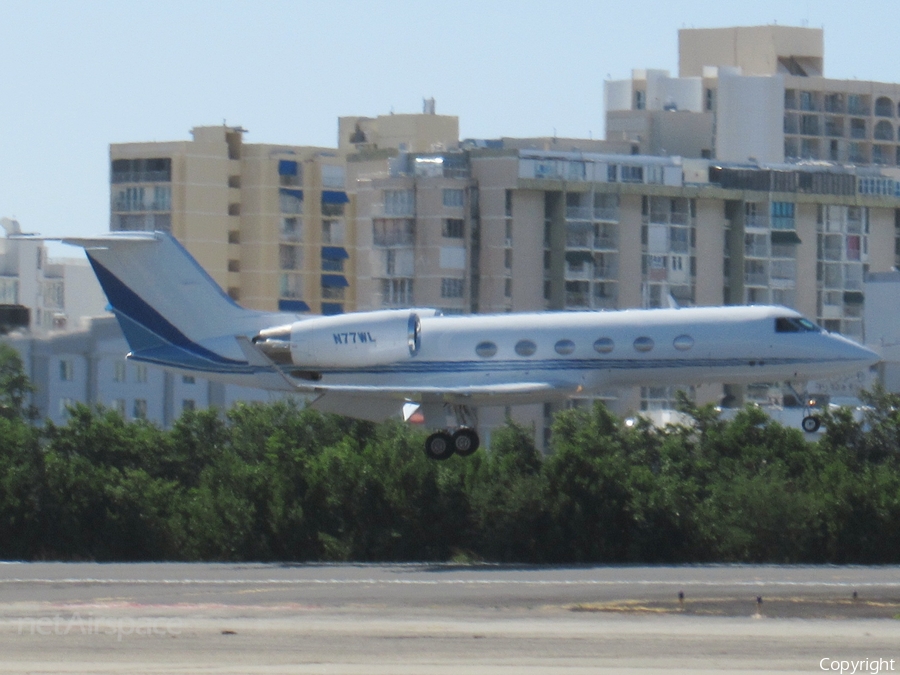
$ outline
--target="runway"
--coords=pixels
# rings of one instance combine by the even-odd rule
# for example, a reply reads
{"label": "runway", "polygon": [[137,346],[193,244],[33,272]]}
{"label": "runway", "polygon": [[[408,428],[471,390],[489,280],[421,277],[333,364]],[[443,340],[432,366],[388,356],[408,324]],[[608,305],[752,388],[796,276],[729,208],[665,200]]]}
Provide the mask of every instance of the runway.
{"label": "runway", "polygon": [[402,565],[269,565],[0,563],[0,673],[304,673],[341,674],[546,673],[782,673],[839,672],[841,661],[880,665],[879,672],[896,672],[900,664],[900,568],[739,566],[519,568],[504,566]]}

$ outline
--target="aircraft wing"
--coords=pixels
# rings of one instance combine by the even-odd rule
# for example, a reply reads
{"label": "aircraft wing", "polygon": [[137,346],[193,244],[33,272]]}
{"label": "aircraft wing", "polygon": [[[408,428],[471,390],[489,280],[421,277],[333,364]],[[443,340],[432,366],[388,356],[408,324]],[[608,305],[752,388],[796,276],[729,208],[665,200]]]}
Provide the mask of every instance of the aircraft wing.
{"label": "aircraft wing", "polygon": [[547,382],[528,382],[456,387],[422,386],[418,387],[350,386],[315,386],[310,388],[321,395],[309,405],[318,410],[378,422],[400,415],[409,401],[420,402],[424,400],[463,404],[492,406],[521,404],[557,398],[562,399],[579,391],[577,387],[562,386]]}

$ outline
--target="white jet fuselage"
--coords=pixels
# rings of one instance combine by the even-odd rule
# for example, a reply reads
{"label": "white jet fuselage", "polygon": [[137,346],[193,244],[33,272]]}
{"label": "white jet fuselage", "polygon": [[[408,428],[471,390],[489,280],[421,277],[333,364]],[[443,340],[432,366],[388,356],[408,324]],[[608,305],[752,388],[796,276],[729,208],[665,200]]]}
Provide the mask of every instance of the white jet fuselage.
{"label": "white jet fuselage", "polygon": [[[335,353],[344,353],[349,367],[327,367],[316,370],[320,386],[358,386],[416,390],[425,386],[463,391],[470,389],[474,398],[482,398],[478,391],[498,390],[490,398],[500,397],[504,386],[511,387],[507,393],[514,397],[512,385],[545,384],[564,395],[588,394],[616,385],[803,380],[824,377],[866,367],[876,359],[875,354],[840,336],[817,330],[776,331],[777,319],[802,319],[796,312],[780,307],[734,307],[456,316],[421,316],[418,349],[388,363],[362,365],[355,355],[372,345],[357,341],[357,333],[369,339],[402,340],[403,335],[382,336],[367,327],[365,312],[338,332],[322,337],[336,341]],[[526,387],[517,396],[528,399]]]}

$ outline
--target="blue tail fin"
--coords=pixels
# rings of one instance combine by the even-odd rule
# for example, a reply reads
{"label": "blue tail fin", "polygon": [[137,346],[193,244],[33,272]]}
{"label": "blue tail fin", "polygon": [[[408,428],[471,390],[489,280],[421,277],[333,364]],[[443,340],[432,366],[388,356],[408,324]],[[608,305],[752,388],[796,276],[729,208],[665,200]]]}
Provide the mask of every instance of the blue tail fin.
{"label": "blue tail fin", "polygon": [[252,335],[260,329],[284,322],[285,317],[247,310],[236,304],[174,238],[164,233],[123,233],[87,239],[64,239],[66,243],[84,246],[90,262],[126,337],[134,358],[171,366],[212,371],[230,371],[247,363],[235,339],[239,335]]}

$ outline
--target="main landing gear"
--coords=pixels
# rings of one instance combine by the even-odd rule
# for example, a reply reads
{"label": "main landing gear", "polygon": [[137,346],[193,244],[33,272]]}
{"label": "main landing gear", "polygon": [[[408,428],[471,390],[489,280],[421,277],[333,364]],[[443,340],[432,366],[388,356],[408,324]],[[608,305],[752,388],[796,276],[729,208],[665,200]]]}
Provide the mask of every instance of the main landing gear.
{"label": "main landing gear", "polygon": [[425,453],[430,459],[439,460],[444,460],[455,454],[466,457],[474,453],[478,448],[480,444],[479,436],[474,429],[464,427],[456,430],[452,434],[446,431],[439,431],[432,434],[425,441]]}
{"label": "main landing gear", "polygon": [[467,405],[451,405],[452,411],[456,418],[457,426],[454,431],[441,430],[431,434],[426,440],[424,449],[427,457],[436,460],[444,460],[455,454],[466,457],[474,453],[480,447],[480,439],[474,427],[477,423],[475,411]]}

